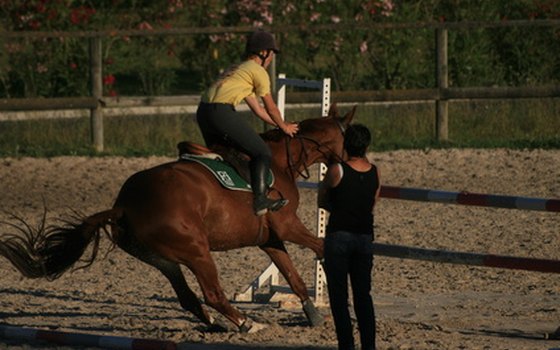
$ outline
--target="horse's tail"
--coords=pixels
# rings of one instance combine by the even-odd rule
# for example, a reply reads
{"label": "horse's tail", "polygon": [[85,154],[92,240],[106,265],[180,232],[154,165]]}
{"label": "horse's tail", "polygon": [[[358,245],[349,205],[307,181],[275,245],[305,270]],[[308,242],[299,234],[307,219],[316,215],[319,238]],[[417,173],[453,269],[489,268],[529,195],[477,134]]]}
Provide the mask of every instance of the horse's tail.
{"label": "horse's tail", "polygon": [[81,258],[89,244],[93,241],[94,245],[89,258],[82,260],[83,264],[75,268],[85,268],[92,264],[96,257],[99,249],[99,242],[102,231],[106,233],[114,243],[115,240],[107,229],[109,225],[117,225],[119,220],[123,215],[122,209],[115,208],[80,219],[76,218],[65,221],[60,226],[45,226],[45,214],[41,223],[37,228],[33,228],[20,218],[15,217],[22,225],[8,224],[19,231],[19,233],[6,235],[0,240],[0,254],[6,258],[25,276],[31,278],[45,278],[53,280],[59,277]]}

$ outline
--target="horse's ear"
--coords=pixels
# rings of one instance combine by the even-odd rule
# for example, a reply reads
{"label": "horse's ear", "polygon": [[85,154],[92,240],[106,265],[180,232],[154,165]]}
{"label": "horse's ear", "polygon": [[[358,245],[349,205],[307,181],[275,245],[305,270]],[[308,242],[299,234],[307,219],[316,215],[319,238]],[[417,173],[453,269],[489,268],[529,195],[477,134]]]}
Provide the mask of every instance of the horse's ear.
{"label": "horse's ear", "polygon": [[329,109],[328,116],[329,117],[334,117],[332,118],[338,117],[338,109],[336,103],[332,103]]}
{"label": "horse's ear", "polygon": [[355,113],[357,106],[356,104],[343,118],[343,121],[344,125],[348,126],[351,122],[355,114]]}

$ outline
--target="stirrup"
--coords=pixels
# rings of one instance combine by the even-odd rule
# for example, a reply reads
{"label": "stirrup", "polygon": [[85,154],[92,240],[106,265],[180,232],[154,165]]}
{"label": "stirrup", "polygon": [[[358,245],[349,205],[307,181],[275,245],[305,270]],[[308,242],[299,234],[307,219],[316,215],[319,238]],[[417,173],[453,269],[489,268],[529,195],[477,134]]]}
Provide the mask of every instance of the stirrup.
{"label": "stirrup", "polygon": [[261,216],[267,213],[269,209],[272,212],[277,211],[289,203],[288,199],[270,199],[266,197],[256,197],[254,200],[253,207],[254,211],[257,216]]}

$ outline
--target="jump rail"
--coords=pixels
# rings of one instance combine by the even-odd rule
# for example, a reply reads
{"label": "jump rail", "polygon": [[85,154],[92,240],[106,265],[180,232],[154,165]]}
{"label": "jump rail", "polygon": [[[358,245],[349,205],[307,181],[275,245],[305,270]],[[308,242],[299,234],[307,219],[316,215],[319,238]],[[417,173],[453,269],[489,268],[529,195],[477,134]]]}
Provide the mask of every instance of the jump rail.
{"label": "jump rail", "polygon": [[95,347],[106,349],[133,350],[177,350],[177,344],[171,341],[110,336],[96,335],[92,334],[61,332],[19,327],[0,325],[0,337],[20,341],[41,341],[61,345]]}
{"label": "jump rail", "polygon": [[526,210],[543,211],[560,212],[560,199],[546,199],[538,198],[500,195],[473,193],[469,192],[452,192],[426,189],[408,188],[389,186],[382,186],[380,196],[387,198],[418,201],[437,202],[443,203],[501,208]]}
{"label": "jump rail", "polygon": [[441,263],[446,263],[486,267],[521,270],[549,273],[560,273],[560,261],[556,260],[518,257],[499,255],[459,252],[412,247],[379,243],[372,243],[374,252],[374,255],[378,255],[398,258],[429,261]]}
{"label": "jump rail", "polygon": [[[436,202],[448,204],[452,204],[514,209],[539,211],[560,212],[560,199],[544,199],[540,198],[500,195],[474,193],[465,191],[459,192],[454,192],[429,189],[410,188],[390,186],[381,186],[380,196],[384,198],[429,202]],[[298,187],[305,188],[316,189],[319,184],[312,182],[298,182]]]}

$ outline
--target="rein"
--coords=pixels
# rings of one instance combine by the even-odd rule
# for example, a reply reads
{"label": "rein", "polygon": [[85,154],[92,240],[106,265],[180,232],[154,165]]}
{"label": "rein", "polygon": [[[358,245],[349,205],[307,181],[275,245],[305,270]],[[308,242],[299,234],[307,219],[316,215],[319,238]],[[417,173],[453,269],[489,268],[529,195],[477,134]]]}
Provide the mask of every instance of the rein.
{"label": "rein", "polygon": [[[307,161],[309,158],[309,154],[308,150],[305,146],[304,141],[308,141],[316,145],[315,151],[316,150],[328,159],[330,154],[334,155],[338,161],[342,161],[343,157],[337,154],[329,147],[324,145],[320,142],[310,137],[296,134],[293,139],[296,139],[300,142],[301,148],[299,159],[297,163],[293,160],[292,154],[290,151],[292,138],[286,137],[286,149],[288,162],[288,166],[291,175],[295,180],[294,172],[297,172],[297,175],[307,180],[310,176],[309,169],[307,165]],[[336,121],[337,125],[343,137],[345,133],[345,128],[343,124],[337,120]],[[303,163],[303,172],[299,170],[299,165]],[[322,150],[323,147],[327,147],[327,151]]]}

